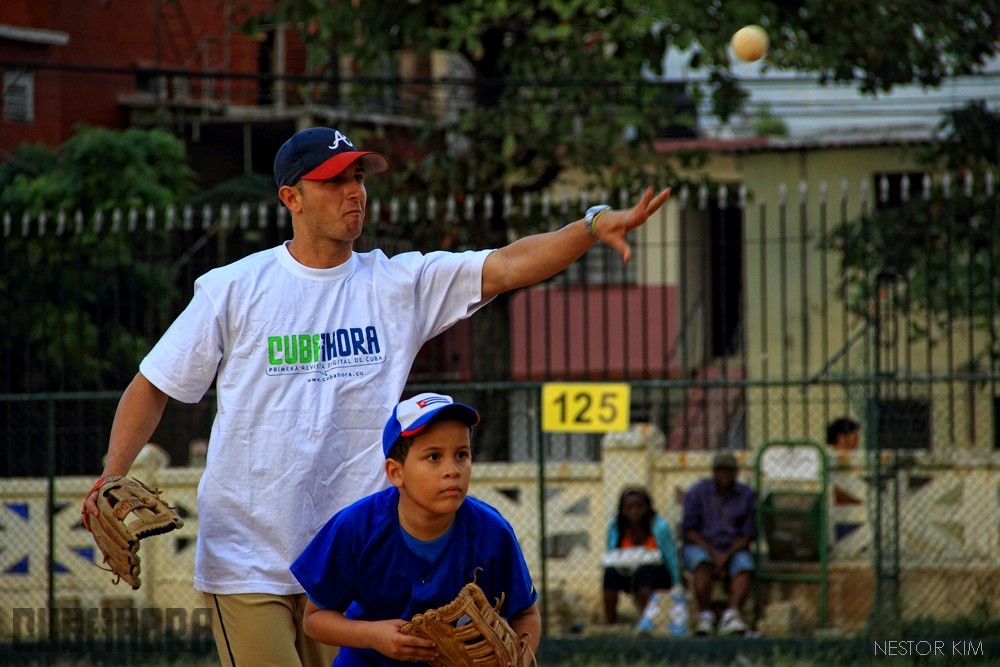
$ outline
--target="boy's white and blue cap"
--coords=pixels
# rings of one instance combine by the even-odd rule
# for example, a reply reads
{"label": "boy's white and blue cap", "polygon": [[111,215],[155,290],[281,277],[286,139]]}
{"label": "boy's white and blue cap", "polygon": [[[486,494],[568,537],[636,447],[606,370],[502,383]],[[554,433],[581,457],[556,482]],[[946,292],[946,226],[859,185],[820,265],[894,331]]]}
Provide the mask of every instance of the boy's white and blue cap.
{"label": "boy's white and blue cap", "polygon": [[459,421],[471,427],[476,425],[480,420],[479,413],[471,406],[454,402],[451,396],[434,393],[422,393],[397,403],[383,430],[383,446],[384,454],[387,458],[390,451],[400,437],[410,437],[419,433],[430,424],[437,420],[445,417]]}

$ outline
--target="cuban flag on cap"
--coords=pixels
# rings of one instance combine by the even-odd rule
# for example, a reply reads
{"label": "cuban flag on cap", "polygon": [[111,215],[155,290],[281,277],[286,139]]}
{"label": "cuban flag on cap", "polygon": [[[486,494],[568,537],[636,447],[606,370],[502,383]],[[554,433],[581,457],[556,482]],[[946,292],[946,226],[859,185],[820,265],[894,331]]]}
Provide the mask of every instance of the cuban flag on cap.
{"label": "cuban flag on cap", "polygon": [[388,455],[393,446],[400,437],[410,437],[417,434],[435,420],[446,416],[473,427],[481,420],[478,412],[470,406],[455,402],[450,396],[433,393],[422,393],[400,402],[395,406],[391,415],[384,428],[383,435],[383,444],[384,456]]}

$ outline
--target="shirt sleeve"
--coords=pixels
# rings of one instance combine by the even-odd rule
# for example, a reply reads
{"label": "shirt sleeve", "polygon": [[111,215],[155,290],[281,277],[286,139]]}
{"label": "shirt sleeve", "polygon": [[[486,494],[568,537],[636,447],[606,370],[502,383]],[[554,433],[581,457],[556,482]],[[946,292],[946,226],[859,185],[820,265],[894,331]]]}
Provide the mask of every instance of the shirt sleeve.
{"label": "shirt sleeve", "polygon": [[[352,556],[353,550],[345,547],[350,540],[349,531],[344,530],[344,522],[339,515],[328,521],[291,565],[290,570],[303,588],[308,598],[319,607],[344,612],[353,600],[353,584],[357,579],[357,567],[358,559]],[[337,549],[333,548],[335,544],[339,545]]]}
{"label": "shirt sleeve", "polygon": [[195,284],[194,295],[185,310],[178,316],[140,364],[139,370],[152,384],[175,400],[187,403],[198,403],[214,382],[223,354],[223,336],[218,307],[199,280]]}
{"label": "shirt sleeve", "polygon": [[492,600],[501,596],[505,598],[499,613],[509,619],[532,606],[537,601],[538,593],[534,586],[530,572],[513,528],[493,507],[482,511],[473,519],[479,523],[476,540],[479,545],[492,545],[486,547],[489,554],[487,570],[481,573],[478,579],[488,599]]}
{"label": "shirt sleeve", "polygon": [[511,577],[512,583],[512,589],[515,593],[505,606],[506,617],[510,618],[527,609],[537,602],[538,595],[521,549],[511,527],[512,549],[516,554],[516,566],[512,567]]}
{"label": "shirt sleeve", "polygon": [[617,527],[617,521],[613,518],[608,524],[606,530],[606,550],[611,551],[617,548],[620,540]]}
{"label": "shirt sleeve", "polygon": [[457,322],[470,316],[490,301],[482,299],[482,271],[486,258],[493,250],[456,253],[440,251],[424,254],[416,279],[415,287],[417,326],[422,340],[429,340]]}
{"label": "shirt sleeve", "polygon": [[694,529],[695,530],[700,530],[702,526],[703,520],[701,505],[701,493],[700,486],[696,485],[690,489],[685,496],[683,510],[683,516],[681,526],[682,530]]}
{"label": "shirt sleeve", "polygon": [[670,525],[662,516],[657,515],[653,525],[653,532],[666,566],[670,572],[672,585],[679,585],[682,583],[676,546],[672,534],[672,530]]}
{"label": "shirt sleeve", "polygon": [[754,490],[746,486],[744,491],[746,512],[740,527],[741,534],[751,539],[756,539],[757,532],[756,527],[756,503]]}

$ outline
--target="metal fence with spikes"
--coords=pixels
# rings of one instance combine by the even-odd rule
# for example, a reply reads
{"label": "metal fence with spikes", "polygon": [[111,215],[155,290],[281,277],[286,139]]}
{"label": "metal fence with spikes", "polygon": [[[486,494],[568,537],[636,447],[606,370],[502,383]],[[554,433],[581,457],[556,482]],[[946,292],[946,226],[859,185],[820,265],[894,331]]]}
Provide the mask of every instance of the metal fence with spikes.
{"label": "metal fence with spikes", "polygon": [[[827,615],[807,583],[761,591],[755,619],[764,623],[776,603],[797,604],[804,622],[857,631],[881,621],[997,617],[1000,529],[1000,350],[996,307],[1000,297],[1000,212],[993,173],[957,178],[905,174],[852,183],[801,182],[766,193],[727,185],[686,186],[631,240],[635,255],[629,266],[600,244],[547,283],[507,295],[425,346],[412,371],[410,389],[441,389],[482,408],[484,432],[477,436],[477,490],[512,516],[547,606],[549,633],[602,622],[599,577],[605,527],[624,485],[647,485],[658,509],[676,527],[686,486],[708,472],[712,453],[729,449],[741,457],[744,481],[753,480],[754,452],[770,441],[816,440],[829,452],[829,495],[824,500],[830,571]],[[189,300],[195,277],[213,268],[290,239],[291,223],[282,206],[262,205],[1,215],[0,339],[0,496],[0,600],[40,585],[48,605],[86,603],[97,589],[80,584],[77,561],[95,557],[63,511],[100,470],[117,401],[145,353]],[[462,193],[448,198],[373,198],[359,250],[381,248],[385,253],[474,247],[477,232],[502,218],[507,240],[576,220],[591,203],[627,204],[636,193],[505,194]],[[540,391],[553,381],[629,387],[630,430],[623,434],[542,429]],[[169,405],[154,439],[170,462],[159,479],[182,490],[189,513],[214,409],[211,395],[196,406]],[[827,426],[843,416],[861,427],[857,448],[826,443]],[[185,581],[191,535],[162,566],[181,568],[170,581]],[[774,535],[762,530],[763,568],[785,565],[768,556]],[[789,483],[814,483],[789,469]]]}

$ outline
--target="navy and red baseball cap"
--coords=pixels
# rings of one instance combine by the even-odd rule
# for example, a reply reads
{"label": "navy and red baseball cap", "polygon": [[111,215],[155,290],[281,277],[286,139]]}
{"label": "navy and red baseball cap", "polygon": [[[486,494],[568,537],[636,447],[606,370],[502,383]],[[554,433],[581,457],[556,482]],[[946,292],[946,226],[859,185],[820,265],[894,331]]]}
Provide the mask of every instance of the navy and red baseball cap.
{"label": "navy and red baseball cap", "polygon": [[472,427],[479,423],[480,419],[479,413],[473,408],[467,405],[455,402],[450,396],[433,393],[422,393],[400,402],[395,407],[383,430],[383,450],[386,457],[400,437],[410,437],[416,435],[433,422],[445,418],[453,419]]}
{"label": "navy and red baseball cap", "polygon": [[274,178],[278,187],[295,185],[299,180],[309,180],[320,181],[329,179],[339,174],[352,163],[359,159],[366,173],[372,174],[384,172],[389,169],[389,163],[386,157],[380,153],[368,151],[358,151],[346,135],[335,129],[324,127],[315,127],[299,131],[286,141],[277,152],[274,163]]}

